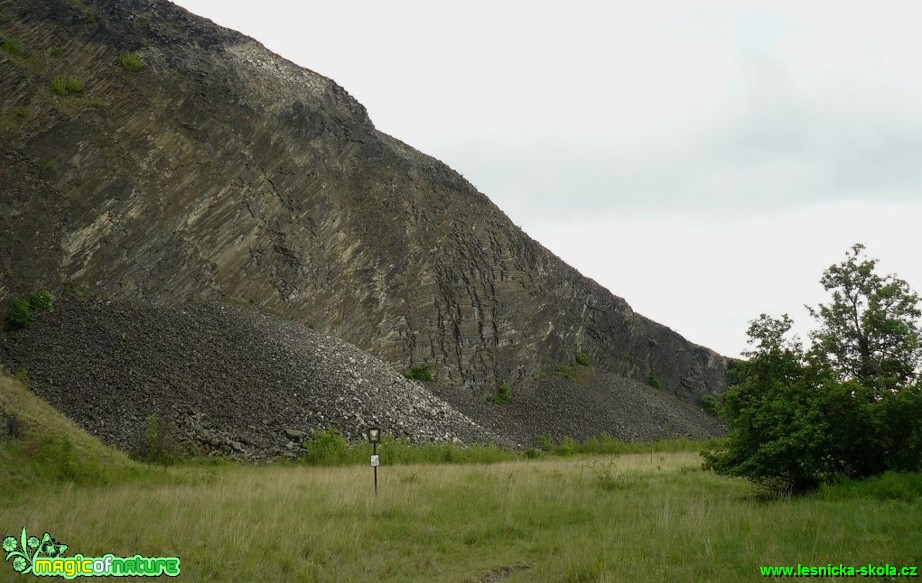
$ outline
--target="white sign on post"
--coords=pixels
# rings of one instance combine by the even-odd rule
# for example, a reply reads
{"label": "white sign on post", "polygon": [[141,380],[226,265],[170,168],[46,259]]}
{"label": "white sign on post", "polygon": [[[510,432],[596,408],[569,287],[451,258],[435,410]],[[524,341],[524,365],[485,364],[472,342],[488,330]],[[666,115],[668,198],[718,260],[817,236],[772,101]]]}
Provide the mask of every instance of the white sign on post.
{"label": "white sign on post", "polygon": [[379,455],[372,455],[371,458],[371,465],[372,467],[376,467],[380,466],[380,462]]}

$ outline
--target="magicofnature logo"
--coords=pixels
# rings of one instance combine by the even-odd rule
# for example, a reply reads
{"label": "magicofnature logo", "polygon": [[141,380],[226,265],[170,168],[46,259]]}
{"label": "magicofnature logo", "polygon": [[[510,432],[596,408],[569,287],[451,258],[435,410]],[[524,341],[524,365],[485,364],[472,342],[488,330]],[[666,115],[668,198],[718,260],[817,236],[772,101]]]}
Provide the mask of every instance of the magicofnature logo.
{"label": "magicofnature logo", "polygon": [[86,557],[79,553],[71,557],[63,556],[68,546],[54,540],[47,531],[41,539],[28,535],[24,526],[20,537],[10,536],[3,538],[2,548],[6,553],[5,562],[12,561],[12,568],[16,573],[38,576],[55,576],[70,579],[87,576],[178,576],[180,572],[180,559],[176,557],[145,557],[138,555],[131,557],[120,557],[110,554],[99,557]]}

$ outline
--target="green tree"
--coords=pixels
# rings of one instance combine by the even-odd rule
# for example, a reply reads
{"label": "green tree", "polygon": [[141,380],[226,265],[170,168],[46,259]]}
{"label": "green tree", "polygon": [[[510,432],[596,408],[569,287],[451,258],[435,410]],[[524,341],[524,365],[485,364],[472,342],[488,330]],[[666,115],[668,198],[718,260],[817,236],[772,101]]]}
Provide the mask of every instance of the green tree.
{"label": "green tree", "polygon": [[733,385],[722,397],[720,413],[730,424],[730,432],[724,445],[704,452],[706,467],[725,475],[742,476],[775,492],[798,493],[815,488],[831,470],[827,463],[831,449],[829,419],[822,412],[830,406],[822,401],[829,396],[817,389],[825,380],[809,365],[799,340],[787,338],[793,323],[787,314],[776,320],[762,313],[748,328],[749,342],[755,348],[743,354],[748,358],[733,370]]}
{"label": "green tree", "polygon": [[820,329],[812,333],[814,354],[827,363],[840,381],[856,380],[865,388],[879,395],[908,386],[916,376],[920,360],[920,332],[916,322],[920,318],[919,296],[909,288],[908,283],[892,275],[880,276],[875,271],[877,260],[864,256],[865,245],[856,244],[848,250],[846,261],[828,268],[821,279],[822,286],[831,293],[832,301],[807,310],[821,323]]}
{"label": "green tree", "polygon": [[820,327],[810,334],[812,346],[806,351],[798,339],[789,337],[793,322],[786,314],[777,320],[764,314],[750,324],[748,332],[751,349],[732,372],[732,386],[721,398],[720,413],[731,426],[725,442],[705,452],[705,466],[725,475],[742,476],[775,491],[800,493],[841,476],[856,478],[894,470],[916,471],[922,469],[922,382],[919,378],[920,344],[918,297],[900,278],[875,274],[876,261],[863,256],[864,246],[855,244],[847,253],[846,260],[825,270],[820,283],[831,293],[831,303],[810,310]]}

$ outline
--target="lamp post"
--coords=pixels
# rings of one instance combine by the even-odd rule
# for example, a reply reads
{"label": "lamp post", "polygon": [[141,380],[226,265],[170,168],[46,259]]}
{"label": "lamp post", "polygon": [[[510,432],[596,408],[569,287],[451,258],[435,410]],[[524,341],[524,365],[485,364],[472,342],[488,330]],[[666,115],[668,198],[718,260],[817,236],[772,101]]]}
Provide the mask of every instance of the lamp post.
{"label": "lamp post", "polygon": [[367,436],[368,440],[372,445],[373,449],[371,457],[371,465],[373,469],[374,489],[376,495],[378,491],[377,469],[380,464],[379,456],[376,451],[377,444],[380,443],[381,437],[381,430],[377,427],[369,427],[367,430]]}

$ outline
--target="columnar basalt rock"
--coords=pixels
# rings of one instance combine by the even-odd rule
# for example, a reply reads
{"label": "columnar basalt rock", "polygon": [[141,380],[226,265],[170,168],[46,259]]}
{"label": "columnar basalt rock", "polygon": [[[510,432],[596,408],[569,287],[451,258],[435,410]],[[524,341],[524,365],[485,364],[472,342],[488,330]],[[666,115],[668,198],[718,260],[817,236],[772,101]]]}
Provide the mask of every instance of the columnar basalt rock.
{"label": "columnar basalt rock", "polygon": [[[604,371],[645,382],[653,376],[669,392],[690,401],[726,388],[726,359],[635,313],[626,302],[570,267],[520,230],[485,196],[446,165],[375,129],[364,107],[333,81],[281,58],[249,38],[217,26],[163,0],[98,0],[79,4],[60,0],[0,0],[0,35],[18,40],[23,55],[0,54],[0,186],[0,297],[9,298],[40,288],[167,305],[196,298],[256,304],[262,310],[344,339],[401,368],[427,363],[440,382],[484,393],[503,383],[522,383],[585,352]],[[63,75],[78,77],[86,84],[82,94],[61,96],[50,90],[50,80]],[[132,71],[118,65],[126,50],[141,54],[143,67]]]}

